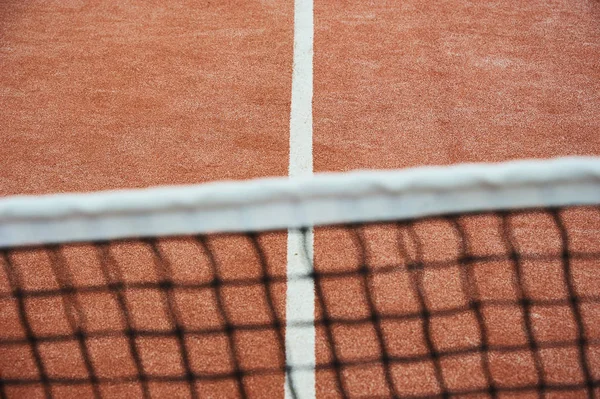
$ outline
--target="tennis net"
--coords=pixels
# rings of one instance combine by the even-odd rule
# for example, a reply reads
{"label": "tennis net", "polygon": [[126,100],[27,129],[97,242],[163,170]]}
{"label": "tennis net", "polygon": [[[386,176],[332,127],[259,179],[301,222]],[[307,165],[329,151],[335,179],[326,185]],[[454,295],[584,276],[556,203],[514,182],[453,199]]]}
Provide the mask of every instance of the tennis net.
{"label": "tennis net", "polygon": [[466,165],[398,171],[325,174],[303,179],[266,179],[248,182],[86,194],[5,198],[0,204],[0,397],[345,397],[445,398],[450,397],[600,397],[600,159],[569,158],[544,161],[524,161],[490,165]]}

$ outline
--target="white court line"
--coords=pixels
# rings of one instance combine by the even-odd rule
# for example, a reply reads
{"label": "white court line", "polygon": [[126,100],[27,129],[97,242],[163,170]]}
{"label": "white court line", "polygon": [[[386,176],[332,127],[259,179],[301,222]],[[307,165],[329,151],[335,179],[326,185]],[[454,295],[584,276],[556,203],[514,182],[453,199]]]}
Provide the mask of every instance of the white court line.
{"label": "white court line", "polygon": [[[299,366],[303,369],[286,374],[285,393],[286,399],[293,398],[295,393],[297,397],[310,399],[315,398],[315,333],[314,324],[308,323],[311,327],[300,327],[291,325],[297,321],[314,321],[314,286],[311,280],[298,280],[299,276],[306,275],[311,272],[313,239],[312,230],[307,235],[307,242],[304,244],[302,234],[290,230],[288,234],[287,251],[287,274],[288,280],[286,298],[286,362],[290,367]],[[312,142],[313,55],[313,0],[295,0],[294,9],[294,39],[290,123],[290,148],[289,177],[313,175]],[[290,381],[294,382],[295,392],[290,389]]]}

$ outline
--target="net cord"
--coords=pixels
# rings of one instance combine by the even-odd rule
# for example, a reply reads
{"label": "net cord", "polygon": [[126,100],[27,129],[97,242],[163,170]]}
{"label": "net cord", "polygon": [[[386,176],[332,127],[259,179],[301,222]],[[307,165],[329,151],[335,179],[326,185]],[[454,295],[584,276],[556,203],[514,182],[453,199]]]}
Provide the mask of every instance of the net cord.
{"label": "net cord", "polygon": [[7,197],[0,200],[0,247],[142,237],[168,236],[224,232],[263,231],[330,224],[409,219],[446,214],[484,211],[498,209],[515,209],[598,204],[600,200],[600,157],[572,157],[547,160],[516,161],[494,164],[466,164],[438,167],[426,167],[389,171],[358,171],[343,173],[323,173],[308,177],[289,178],[266,178],[240,182],[220,182],[189,186],[177,186],[89,193]]}

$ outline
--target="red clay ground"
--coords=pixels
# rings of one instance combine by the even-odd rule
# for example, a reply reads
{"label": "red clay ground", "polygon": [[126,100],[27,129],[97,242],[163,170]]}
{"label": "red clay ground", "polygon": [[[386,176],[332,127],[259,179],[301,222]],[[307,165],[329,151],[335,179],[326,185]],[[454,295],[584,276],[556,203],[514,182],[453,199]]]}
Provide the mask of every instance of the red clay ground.
{"label": "red clay ground", "polygon": [[398,168],[431,164],[447,164],[461,162],[490,162],[521,158],[542,158],[570,155],[600,155],[600,96],[600,4],[587,0],[549,2],[538,0],[524,2],[447,0],[439,2],[406,1],[400,2],[355,1],[338,3],[315,1],[314,140],[315,171],[339,171],[360,168]]}
{"label": "red clay ground", "polygon": [[291,3],[232,1],[220,2],[102,1],[94,3],[75,1],[4,1],[0,7],[2,89],[0,113],[3,154],[0,164],[0,195],[96,190],[170,184],[183,184],[225,179],[244,179],[267,175],[287,174],[291,59],[293,40],[293,11]]}
{"label": "red clay ground", "polygon": [[[1,56],[0,112],[3,155],[0,161],[0,195],[85,191],[200,182],[287,174],[293,38],[293,2],[246,1],[204,2],[118,1],[84,2],[76,1],[1,2],[0,9]],[[39,335],[64,333],[64,311],[56,298],[26,301]],[[43,352],[52,377],[76,377],[83,369],[76,344],[70,340]],[[146,304],[138,314],[138,327],[161,327],[161,303],[155,292],[134,290],[127,295],[128,305]],[[95,342],[94,360],[101,377],[130,374],[131,364],[123,365],[118,354],[120,345]],[[173,341],[145,342],[146,370],[177,370]],[[27,347],[4,355],[0,373],[8,378],[25,377],[35,370]],[[115,329],[110,314],[116,299],[108,295],[99,303],[109,315],[100,318],[97,307],[86,308],[92,329]],[[283,372],[266,382],[248,381],[248,391],[261,396],[283,395]],[[247,360],[269,364],[279,360],[256,350],[266,338],[246,335],[243,350]],[[1,320],[23,334],[16,318],[14,301],[3,300]],[[103,386],[104,395],[133,397],[142,392],[133,385]],[[279,273],[285,274],[285,235],[280,234],[268,246],[284,256],[276,262]],[[155,384],[152,394],[181,396],[188,392],[178,384]],[[90,387],[67,388],[55,387],[53,393],[62,397],[90,397]],[[40,386],[12,387],[8,394],[33,398],[43,394]],[[252,302],[252,291],[224,293],[225,299],[246,306]],[[227,255],[239,276],[254,268],[232,252]],[[55,277],[40,271],[42,279],[36,289],[54,287]],[[216,384],[201,386],[223,394],[235,392],[235,387]],[[285,287],[280,287],[275,306],[283,313]],[[205,343],[201,350],[213,350],[216,360],[219,348]],[[145,264],[127,258],[122,267]],[[2,276],[4,299],[8,293],[6,274]],[[35,269],[43,269],[45,256],[40,255]],[[250,317],[259,311],[248,305],[245,315]],[[198,319],[209,319],[208,311],[199,310]],[[200,372],[207,364],[194,364],[193,369]],[[94,283],[89,275],[82,285]],[[88,252],[86,266],[93,267]],[[141,266],[135,275],[144,274]]]}
{"label": "red clay ground", "polygon": [[[74,1],[4,1],[0,6],[0,113],[3,156],[0,160],[0,195],[100,190],[287,174],[293,34],[293,1],[195,2],[103,1],[92,4]],[[600,154],[600,5],[593,0],[508,2],[449,0],[435,3],[412,0],[403,2],[348,1],[341,3],[315,1],[314,109],[314,171],[341,171],[359,168],[389,168],[474,161],[485,162],[521,158]],[[317,232],[315,246],[316,265],[324,270],[353,266],[356,259],[346,259],[352,236],[335,230]],[[427,288],[434,304],[461,304],[457,270],[450,268],[446,274],[428,275]],[[531,359],[526,356],[495,357],[496,375],[507,385],[535,380]],[[522,340],[521,314],[492,308],[486,316],[496,328],[489,338],[502,343]],[[399,369],[396,383],[414,393],[433,393],[438,389],[428,363]],[[343,357],[370,356],[375,346],[371,329],[337,330]],[[477,360],[464,357],[445,365],[451,389],[482,384]],[[358,318],[364,309],[356,282],[330,283],[326,297],[355,305],[338,308],[344,317]],[[410,282],[405,271],[374,282],[385,297],[378,305],[385,309],[413,311],[415,301],[398,302],[397,287]],[[457,245],[445,222],[422,227],[433,258],[456,254]],[[569,317],[544,316],[545,309],[535,309],[540,324],[535,332],[548,339],[573,339],[573,326]],[[349,390],[387,395],[379,369],[348,370]],[[28,306],[37,309],[36,329],[69,330],[60,305],[40,300]],[[152,292],[132,292],[129,305],[148,304],[140,311],[139,323],[164,328],[159,301]],[[550,382],[572,382],[579,376],[571,352],[546,351],[542,360],[550,365],[569,364],[564,370],[550,369]],[[420,327],[402,322],[390,336],[395,354],[421,350]],[[466,312],[439,344],[452,348],[480,340],[473,330],[472,313]],[[251,250],[235,241],[224,246],[230,274],[254,273],[256,264],[246,258]],[[503,265],[489,269],[480,264],[488,292],[502,295],[511,276]],[[245,290],[225,294],[246,321],[264,314],[248,305],[258,294]],[[160,354],[174,342],[146,346],[152,366],[179,373],[177,360]],[[258,336],[244,343],[255,349],[241,350],[251,364],[277,364],[277,353],[255,350],[265,337]],[[275,274],[284,274],[285,234],[266,239]],[[269,384],[248,381],[248,391],[259,396],[282,397],[282,374]],[[144,279],[147,253],[121,259],[129,279]],[[50,361],[63,372],[82,373],[77,359],[58,355],[56,348],[48,348]],[[547,219],[528,221],[524,233],[540,230],[549,234],[549,247],[557,249],[555,229]],[[332,373],[318,373],[318,397],[338,397]],[[531,271],[530,281],[556,283],[556,263]],[[384,228],[366,232],[377,245],[376,255],[390,246],[392,233]],[[590,291],[589,276],[598,275],[589,264],[576,264],[579,289]],[[176,278],[191,278],[185,256],[172,247]],[[468,221],[474,234],[499,230],[495,220]],[[183,323],[210,323],[211,299],[196,305],[207,307]],[[56,283],[48,271],[30,276],[32,287],[45,288]],[[111,315],[91,311],[91,328],[110,327]],[[316,361],[328,362],[330,354],[320,328]],[[587,220],[593,235],[598,222],[596,213],[573,216],[571,222]],[[1,320],[16,321],[13,302],[2,305]],[[187,395],[179,386],[164,384],[155,392]],[[87,397],[91,391],[58,389],[56,395]],[[234,396],[235,387],[216,386],[217,397]],[[275,289],[277,310],[283,314],[283,285]],[[220,350],[216,345],[204,345],[217,367]],[[503,372],[517,363],[521,367],[515,382]],[[111,374],[111,362],[97,358],[99,369]],[[3,298],[11,295],[4,275],[0,277]],[[585,308],[591,320],[600,320],[597,308]],[[132,393],[124,386],[113,388],[112,395]],[[545,295],[544,289],[534,283],[531,295]],[[393,259],[371,259],[373,265],[400,261]],[[194,304],[179,291],[180,306]],[[117,346],[108,345],[101,354],[118,352]],[[553,334],[551,326],[559,324],[564,334]],[[587,326],[598,338],[597,321]],[[22,352],[10,364],[27,361]],[[81,284],[90,284],[92,277],[84,273]],[[30,364],[23,364],[23,373],[31,371]]]}
{"label": "red clay ground", "polygon": [[[314,171],[344,171],[363,168],[402,168],[412,166],[466,162],[490,162],[524,158],[542,158],[571,155],[600,155],[600,29],[600,4],[592,1],[459,1],[425,2],[421,1],[381,2],[355,0],[341,3],[315,1],[314,120]],[[447,387],[459,390],[473,384],[473,377],[483,375],[476,356],[470,361],[465,357],[446,359]],[[414,394],[439,393],[431,362],[422,362],[398,371],[394,378],[403,375],[413,384],[403,387]],[[380,369],[348,371],[348,390],[358,389],[369,395],[388,395]],[[333,240],[325,234],[315,234],[315,257],[327,259],[329,254],[340,252],[342,237]],[[337,388],[333,373],[318,373],[318,397],[333,397]],[[404,348],[417,350],[421,328],[416,324],[403,323]],[[458,344],[474,334],[475,322],[462,320],[448,335]],[[376,353],[375,339],[365,339],[347,349],[347,357]],[[361,298],[356,285],[341,281],[335,288],[339,298]],[[441,254],[449,231],[439,228],[432,233],[438,242],[429,249]],[[318,362],[328,362],[325,334],[321,328],[318,337]],[[373,329],[339,332],[339,339],[343,344],[345,335],[374,337]],[[398,292],[398,282],[392,278],[381,285],[382,292]],[[544,282],[553,269],[541,265],[535,277]],[[436,287],[440,294],[449,294],[448,281],[439,280]],[[507,372],[514,364],[515,359],[500,367],[496,358],[496,373]],[[572,378],[570,360],[561,363],[565,373],[560,378]],[[520,321],[520,312],[513,309],[502,317]],[[530,368],[515,373],[535,381]],[[546,237],[532,227],[531,234],[543,243]],[[378,241],[394,241],[388,234],[381,232]],[[492,281],[491,291],[500,290],[502,281]],[[531,367],[531,360],[521,360],[523,368]],[[446,278],[457,279],[456,274],[449,271]],[[360,317],[359,305],[351,317]],[[551,229],[546,227],[543,234],[554,235]],[[473,318],[473,312],[464,312],[464,316]],[[459,293],[445,300],[459,299]],[[331,263],[342,264],[336,257]]]}

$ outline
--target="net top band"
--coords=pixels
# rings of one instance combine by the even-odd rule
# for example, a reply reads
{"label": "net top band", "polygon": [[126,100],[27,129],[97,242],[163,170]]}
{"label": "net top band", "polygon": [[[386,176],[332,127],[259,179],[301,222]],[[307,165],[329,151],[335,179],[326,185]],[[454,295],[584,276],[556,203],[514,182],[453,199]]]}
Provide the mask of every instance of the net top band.
{"label": "net top band", "polygon": [[441,167],[432,166],[390,171],[358,171],[343,173],[325,173],[299,178],[266,178],[240,182],[220,182],[189,186],[161,187],[88,193],[8,197],[0,200],[0,247],[54,243],[225,232],[260,231],[332,224],[398,220],[449,214],[496,210],[600,204],[600,157],[571,157],[548,160],[529,160],[490,164],[465,164]]}

